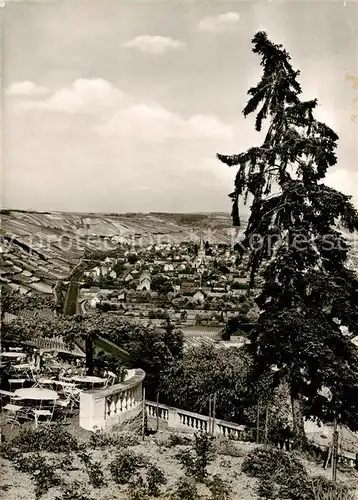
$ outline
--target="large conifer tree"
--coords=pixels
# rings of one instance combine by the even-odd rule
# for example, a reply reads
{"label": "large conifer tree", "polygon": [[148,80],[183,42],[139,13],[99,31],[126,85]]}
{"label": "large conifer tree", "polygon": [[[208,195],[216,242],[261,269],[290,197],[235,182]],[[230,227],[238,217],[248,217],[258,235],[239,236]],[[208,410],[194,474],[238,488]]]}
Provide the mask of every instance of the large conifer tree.
{"label": "large conifer tree", "polygon": [[261,313],[251,339],[257,367],[257,376],[270,381],[273,386],[284,380],[290,383],[294,428],[300,443],[304,437],[302,412],[321,421],[331,421],[335,418],[353,428],[358,428],[357,412],[358,406],[358,351],[350,339],[358,333],[358,282],[355,273],[346,267],[348,244],[339,227],[351,232],[358,229],[358,214],[349,197],[324,185],[323,181],[329,168],[336,164],[336,151],[338,137],[334,131],[314,117],[317,100],[301,101],[301,88],[297,78],[300,73],[292,68],[289,55],[282,46],[272,43],[264,32],[258,32],[253,39],[253,52],[260,56],[264,72],[259,83],[248,91],[250,98],[243,111],[244,117],[256,112],[255,129],[265,133],[262,145],[233,156],[217,155],[220,160],[230,166],[238,166],[234,192],[230,195],[233,202],[232,214],[234,225],[240,225],[238,209],[240,197],[252,196],[251,213],[240,250],[250,252],[249,265],[252,285],[258,273],[262,272],[264,284],[257,300]]}

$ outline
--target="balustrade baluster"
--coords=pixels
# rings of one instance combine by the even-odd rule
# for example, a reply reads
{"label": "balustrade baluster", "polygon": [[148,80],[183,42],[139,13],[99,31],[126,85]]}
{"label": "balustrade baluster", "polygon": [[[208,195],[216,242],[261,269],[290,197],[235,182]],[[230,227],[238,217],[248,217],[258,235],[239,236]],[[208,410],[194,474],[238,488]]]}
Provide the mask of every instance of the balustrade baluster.
{"label": "balustrade baluster", "polygon": [[109,397],[108,396],[105,400],[105,406],[106,412],[105,410],[106,416],[106,417],[110,416],[110,412],[111,398]]}
{"label": "balustrade baluster", "polygon": [[106,400],[106,416],[110,416],[110,414],[111,408],[110,410],[112,399],[111,397],[107,397]]}
{"label": "balustrade baluster", "polygon": [[114,412],[116,415],[118,411],[118,407],[119,397],[117,394],[114,398]]}
{"label": "balustrade baluster", "polygon": [[123,394],[122,392],[119,396],[119,412],[122,412],[123,410]]}
{"label": "balustrade baluster", "polygon": [[127,393],[127,409],[130,409],[132,406],[132,401],[131,390],[128,390]]}

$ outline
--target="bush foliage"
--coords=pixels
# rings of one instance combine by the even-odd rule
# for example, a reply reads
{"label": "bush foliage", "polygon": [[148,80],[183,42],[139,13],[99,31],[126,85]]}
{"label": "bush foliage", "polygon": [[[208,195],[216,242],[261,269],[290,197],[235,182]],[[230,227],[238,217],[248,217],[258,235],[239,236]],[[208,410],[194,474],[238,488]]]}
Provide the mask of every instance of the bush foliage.
{"label": "bush foliage", "polygon": [[259,480],[258,494],[262,498],[280,500],[344,500],[353,500],[352,492],[346,486],[339,483],[335,483],[322,477],[310,477],[305,468],[298,458],[294,454],[285,452],[274,448],[256,448],[250,453],[246,457],[242,465],[242,471],[248,475]]}
{"label": "bush foliage", "polygon": [[195,437],[193,445],[189,448],[177,455],[183,468],[188,476],[194,477],[198,482],[204,482],[208,475],[207,468],[210,463],[214,458],[213,437],[207,433],[198,433],[193,437]]}
{"label": "bush foliage", "polygon": [[9,442],[7,447],[17,450],[23,453],[44,451],[49,452],[62,453],[60,452],[68,453],[72,451],[77,451],[78,447],[77,440],[61,425],[54,425],[50,426],[40,426],[37,428],[24,428]]}

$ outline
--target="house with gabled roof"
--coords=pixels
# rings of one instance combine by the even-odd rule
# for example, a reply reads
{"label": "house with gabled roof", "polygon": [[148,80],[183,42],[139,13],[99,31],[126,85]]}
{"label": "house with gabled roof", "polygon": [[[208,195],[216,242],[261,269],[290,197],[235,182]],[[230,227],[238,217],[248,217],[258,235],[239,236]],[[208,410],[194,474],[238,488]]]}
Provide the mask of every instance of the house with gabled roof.
{"label": "house with gabled roof", "polygon": [[137,290],[146,291],[150,291],[151,285],[151,277],[149,272],[145,271],[140,275],[139,282],[139,283],[137,287]]}
{"label": "house with gabled roof", "polygon": [[126,282],[132,281],[134,278],[134,277],[131,271],[128,271],[128,272],[124,274],[123,279]]}
{"label": "house with gabled roof", "polygon": [[195,293],[192,297],[193,301],[199,303],[204,303],[205,299],[205,295],[203,291],[200,289],[195,292]]}

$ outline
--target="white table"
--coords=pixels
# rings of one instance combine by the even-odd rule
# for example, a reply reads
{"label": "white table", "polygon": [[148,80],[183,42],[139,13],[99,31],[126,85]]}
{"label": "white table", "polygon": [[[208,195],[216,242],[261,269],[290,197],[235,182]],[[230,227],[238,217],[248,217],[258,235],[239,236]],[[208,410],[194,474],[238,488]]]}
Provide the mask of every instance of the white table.
{"label": "white table", "polygon": [[92,376],[74,376],[70,378],[75,382],[80,383],[91,383],[89,384],[105,383],[106,381],[106,379],[98,377]]}
{"label": "white table", "polygon": [[[45,416],[51,419],[53,415],[55,407],[55,401],[59,399],[59,396],[56,391],[46,389],[38,387],[19,389],[14,392],[16,400],[25,400],[40,401],[40,408],[38,409],[31,408],[29,407],[25,409],[28,415],[33,414],[35,421],[35,427],[37,427],[39,418],[41,416]],[[52,401],[51,411],[49,408],[43,408],[43,401]]]}
{"label": "white table", "polygon": [[26,353],[20,352],[2,352],[1,354],[0,352],[0,357],[15,358],[24,358],[28,355]]}
{"label": "white table", "polygon": [[31,368],[35,369],[36,368],[35,366],[30,364],[31,363],[24,363],[26,364],[12,365],[13,370],[14,369],[19,370],[31,369]]}
{"label": "white table", "polygon": [[56,380],[52,379],[46,378],[37,377],[36,380],[37,383],[41,385],[42,384],[52,385],[56,383]]}
{"label": "white table", "polygon": [[35,400],[49,400],[54,401],[60,398],[56,391],[46,389],[37,387],[33,387],[31,388],[25,388],[16,390],[14,394],[15,394],[18,399]]}

